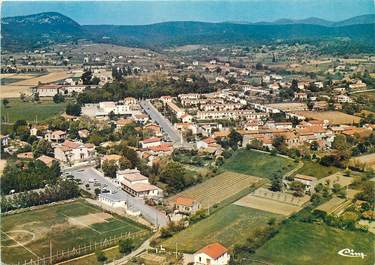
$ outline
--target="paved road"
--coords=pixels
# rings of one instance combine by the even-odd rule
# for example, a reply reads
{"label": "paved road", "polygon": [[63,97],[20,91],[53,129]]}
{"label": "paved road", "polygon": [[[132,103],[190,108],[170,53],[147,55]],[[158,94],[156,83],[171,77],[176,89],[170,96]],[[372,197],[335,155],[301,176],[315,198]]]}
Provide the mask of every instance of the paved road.
{"label": "paved road", "polygon": [[[120,185],[116,183],[111,179],[106,177],[99,171],[92,167],[86,167],[82,168],[75,169],[69,170],[70,169],[64,170],[64,174],[71,174],[76,178],[81,179],[83,188],[88,183],[92,192],[96,188],[104,187],[109,190],[114,191],[126,201],[129,209],[140,211],[143,217],[148,221],[156,226],[162,227],[168,225],[168,218],[165,214],[150,206],[145,204],[144,200],[137,198],[133,197],[121,189]],[[93,180],[96,179],[98,184],[94,187]]]}
{"label": "paved road", "polygon": [[154,107],[150,101],[151,100],[144,100],[140,102],[140,104],[148,115],[150,116],[152,120],[156,122],[162,129],[165,133],[167,133],[172,142],[177,143],[181,143],[181,136],[177,129],[175,129],[170,121],[166,118]]}
{"label": "paved road", "polygon": [[145,241],[140,247],[135,250],[134,250],[129,254],[126,256],[114,261],[115,262],[108,263],[106,264],[111,265],[124,265],[134,257],[138,256],[140,254],[148,249],[152,240],[159,236],[158,232],[157,234],[155,234],[150,238]]}

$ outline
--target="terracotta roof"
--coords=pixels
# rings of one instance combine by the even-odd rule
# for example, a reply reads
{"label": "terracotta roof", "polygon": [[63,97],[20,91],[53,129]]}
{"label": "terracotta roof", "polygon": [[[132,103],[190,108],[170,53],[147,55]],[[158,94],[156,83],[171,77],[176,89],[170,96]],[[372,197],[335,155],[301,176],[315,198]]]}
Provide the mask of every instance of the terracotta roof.
{"label": "terracotta roof", "polygon": [[301,179],[303,180],[312,181],[317,180],[317,178],[310,176],[298,174],[293,178],[297,179]]}
{"label": "terracotta roof", "polygon": [[123,157],[122,156],[115,154],[111,154],[109,155],[105,155],[102,160],[104,161],[106,160],[111,161],[116,160],[114,161],[119,160]]}
{"label": "terracotta roof", "polygon": [[224,246],[219,243],[215,243],[208,245],[203,248],[196,253],[204,253],[209,256],[215,260],[219,258],[219,257],[223,255],[228,251]]}
{"label": "terracotta roof", "polygon": [[210,137],[205,139],[202,141],[208,144],[215,143],[216,143],[216,140],[214,138]]}
{"label": "terracotta roof", "polygon": [[58,131],[54,131],[50,134],[60,136],[62,135],[65,135],[67,133],[65,131],[57,130]]}
{"label": "terracotta roof", "polygon": [[82,144],[78,142],[74,142],[69,140],[65,140],[63,144],[63,146],[68,148],[73,149],[77,148]]}
{"label": "terracotta roof", "polygon": [[155,137],[151,137],[153,138],[148,138],[143,140],[142,143],[149,143],[158,142],[162,139]]}
{"label": "terracotta roof", "polygon": [[17,154],[17,158],[33,158],[33,153],[31,152],[23,152],[25,153],[21,153]]}
{"label": "terracotta roof", "polygon": [[175,203],[177,205],[189,206],[193,206],[194,200],[190,198],[184,197],[177,197]]}
{"label": "terracotta roof", "polygon": [[53,158],[48,156],[43,155],[38,158],[36,159],[41,161],[48,166],[52,164],[52,162],[56,160],[56,159]]}

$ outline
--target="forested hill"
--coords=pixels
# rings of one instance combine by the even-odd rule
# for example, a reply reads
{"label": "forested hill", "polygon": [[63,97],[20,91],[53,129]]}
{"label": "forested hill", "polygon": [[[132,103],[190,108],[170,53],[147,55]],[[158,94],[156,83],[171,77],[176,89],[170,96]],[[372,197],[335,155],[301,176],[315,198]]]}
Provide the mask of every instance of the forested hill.
{"label": "forested hill", "polygon": [[237,44],[253,42],[258,43],[279,40],[324,40],[336,38],[344,38],[350,41],[367,45],[372,45],[375,38],[375,29],[374,16],[364,16],[347,20],[344,26],[338,26],[341,22],[332,22],[331,26],[319,25],[316,19],[309,19],[285,23],[285,19],[271,23],[228,23],[182,22],[169,22],[138,26],[91,25],[87,26],[81,26],[73,20],[58,13],[49,12],[33,15],[8,18],[3,18],[1,22],[2,26],[2,37],[1,41],[3,49],[10,50],[20,50],[36,48],[47,44],[68,42],[80,39],[87,39],[95,41],[115,44],[151,48],[190,44],[209,44],[226,43]]}

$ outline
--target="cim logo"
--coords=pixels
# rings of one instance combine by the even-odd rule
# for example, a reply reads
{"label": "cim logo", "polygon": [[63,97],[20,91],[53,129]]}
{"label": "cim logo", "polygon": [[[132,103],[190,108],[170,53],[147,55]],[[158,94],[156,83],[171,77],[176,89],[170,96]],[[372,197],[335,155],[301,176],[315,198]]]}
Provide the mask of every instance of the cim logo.
{"label": "cim logo", "polygon": [[343,249],[339,251],[338,252],[339,255],[346,257],[356,258],[360,258],[364,259],[364,258],[366,255],[362,252],[354,252],[354,250],[352,249],[346,248],[344,249]]}

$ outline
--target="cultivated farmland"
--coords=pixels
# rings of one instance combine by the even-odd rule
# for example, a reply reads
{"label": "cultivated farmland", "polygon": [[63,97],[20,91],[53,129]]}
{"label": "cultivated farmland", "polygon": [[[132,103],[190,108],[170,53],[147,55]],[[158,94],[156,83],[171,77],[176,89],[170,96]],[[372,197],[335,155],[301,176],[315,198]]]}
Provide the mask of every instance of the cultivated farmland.
{"label": "cultivated farmland", "polygon": [[[273,264],[294,265],[316,265],[320,264],[339,265],[372,265],[374,260],[373,243],[373,235],[369,233],[348,231],[337,229],[321,224],[315,224],[294,222],[285,225],[277,235],[262,246],[255,254],[255,259],[260,259]],[[338,251],[346,248],[350,248],[357,252],[362,252],[366,255],[364,259],[360,258],[349,258],[338,255]]]}
{"label": "cultivated farmland", "polygon": [[301,115],[306,117],[307,118],[319,120],[328,120],[331,124],[338,125],[351,124],[355,123],[359,123],[360,119],[360,117],[359,117],[341,112],[337,111],[326,111],[322,112],[310,111],[300,111],[302,112],[297,112],[298,115]]}
{"label": "cultivated farmland", "polygon": [[372,154],[364,155],[363,156],[355,157],[351,160],[355,161],[359,161],[358,162],[366,164],[367,166],[372,168],[375,169],[375,153]]}
{"label": "cultivated farmland", "polygon": [[29,75],[31,74],[22,75],[10,76],[6,78],[13,78],[17,77],[21,80],[17,82],[12,82],[6,85],[1,86],[0,98],[10,98],[19,97],[20,93],[31,94],[31,87],[38,85],[39,82],[44,83],[48,83],[52,82],[57,81],[71,77],[74,75],[65,71],[54,71],[56,72],[51,72],[45,75],[39,76],[41,75]]}
{"label": "cultivated farmland", "polygon": [[276,174],[283,175],[298,165],[293,161],[289,159],[283,157],[275,156],[265,153],[257,151],[251,150],[242,149],[234,153],[232,157],[225,161],[224,165],[220,169],[230,171],[256,176],[269,178]]}
{"label": "cultivated farmland", "polygon": [[197,223],[190,226],[186,229],[176,234],[160,244],[168,249],[174,250],[176,246],[176,242],[179,251],[193,252],[210,243],[219,242],[230,248],[237,244],[242,243],[258,228],[267,225],[267,221],[274,217],[279,218],[281,217],[278,215],[232,204],[231,205],[224,207],[205,219]]}
{"label": "cultivated farmland", "polygon": [[184,196],[189,197],[196,200],[200,202],[203,208],[211,207],[211,206],[220,202],[251,186],[252,185],[257,183],[262,180],[257,177],[231,172],[224,172],[200,184],[190,188],[167,199],[171,202],[175,201],[176,197]]}
{"label": "cultivated farmland", "polygon": [[111,237],[127,233],[136,233],[145,232],[143,238],[148,234],[147,229],[141,225],[130,220],[116,215],[105,213],[100,209],[82,200],[78,200],[70,203],[56,205],[2,217],[2,229],[1,233],[2,247],[2,261],[11,264],[23,263],[25,260],[36,259],[39,257],[48,256],[50,249],[50,241],[52,246],[54,254],[61,251],[84,245],[96,241],[102,241]]}

